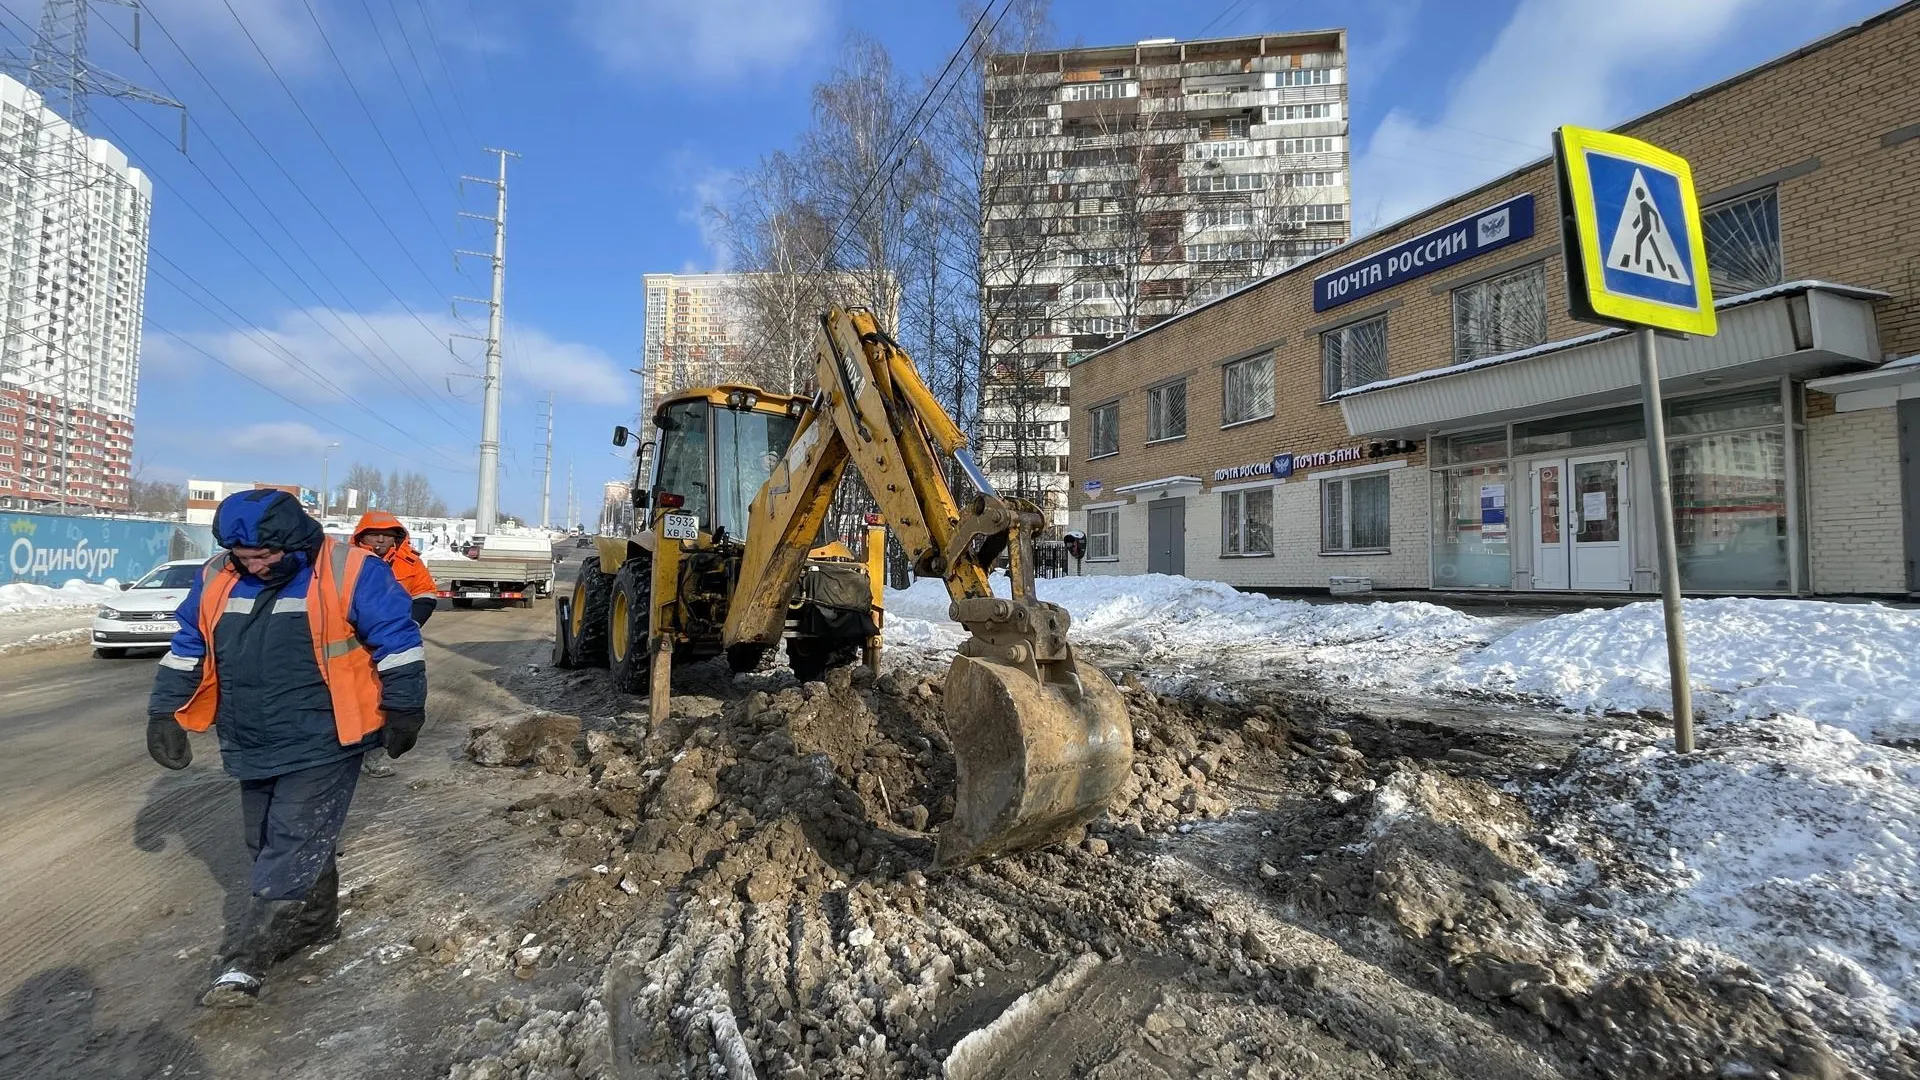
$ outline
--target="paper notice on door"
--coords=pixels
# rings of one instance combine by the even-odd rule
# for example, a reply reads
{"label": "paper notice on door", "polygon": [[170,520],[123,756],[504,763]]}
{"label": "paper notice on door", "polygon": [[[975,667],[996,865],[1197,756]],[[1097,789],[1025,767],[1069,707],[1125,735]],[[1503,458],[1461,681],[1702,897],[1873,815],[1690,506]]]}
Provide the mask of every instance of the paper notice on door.
{"label": "paper notice on door", "polygon": [[1582,505],[1581,510],[1583,521],[1588,522],[1604,521],[1608,515],[1608,500],[1607,493],[1603,491],[1590,491],[1582,494]]}

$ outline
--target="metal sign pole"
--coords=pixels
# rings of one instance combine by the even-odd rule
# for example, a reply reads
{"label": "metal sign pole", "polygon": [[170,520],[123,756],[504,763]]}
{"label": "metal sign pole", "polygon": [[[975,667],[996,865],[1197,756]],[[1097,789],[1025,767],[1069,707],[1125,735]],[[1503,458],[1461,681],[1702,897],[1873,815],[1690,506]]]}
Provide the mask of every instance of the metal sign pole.
{"label": "metal sign pole", "polygon": [[1654,508],[1659,574],[1669,659],[1675,745],[1678,753],[1691,753],[1694,748],[1692,707],[1677,558],[1677,547],[1668,452],[1661,403],[1655,331],[1646,327],[1634,331],[1637,343]]}

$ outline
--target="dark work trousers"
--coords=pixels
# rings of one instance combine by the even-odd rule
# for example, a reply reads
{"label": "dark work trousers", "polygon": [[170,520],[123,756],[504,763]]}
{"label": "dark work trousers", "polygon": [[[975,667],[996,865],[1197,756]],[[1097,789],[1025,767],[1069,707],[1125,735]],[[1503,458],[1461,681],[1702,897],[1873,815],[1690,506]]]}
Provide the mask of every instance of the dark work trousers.
{"label": "dark work trousers", "polygon": [[241,780],[242,806],[247,846],[253,859],[250,887],[252,896],[272,900],[302,900],[332,861],[361,769],[361,756],[355,755],[334,762],[265,779]]}

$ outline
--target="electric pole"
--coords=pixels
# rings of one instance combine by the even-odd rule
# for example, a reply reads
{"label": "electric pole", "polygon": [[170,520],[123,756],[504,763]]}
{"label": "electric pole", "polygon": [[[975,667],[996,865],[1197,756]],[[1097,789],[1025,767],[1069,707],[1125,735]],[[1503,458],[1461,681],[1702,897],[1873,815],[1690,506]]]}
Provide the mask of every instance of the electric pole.
{"label": "electric pole", "polygon": [[570,530],[578,523],[576,495],[573,480],[573,462],[570,457],[568,464],[567,481],[567,525]]}
{"label": "electric pole", "polygon": [[[52,238],[54,267],[49,274],[47,247],[42,246],[42,277],[71,282],[93,275],[88,238],[92,201],[81,197],[97,180],[86,131],[89,95],[100,95],[182,109],[182,152],[185,148],[186,117],[184,104],[137,86],[92,64],[87,55],[91,5],[96,2],[133,9],[133,48],[140,50],[139,0],[43,0],[39,28],[26,61],[11,57],[0,60],[0,69],[20,77],[48,109],[65,118],[69,130],[43,144],[54,168],[23,170],[26,182],[52,185],[53,234],[43,233],[43,246]],[[75,374],[85,375],[84,402],[92,404],[97,390],[98,359],[81,359],[71,347],[80,338],[73,321],[83,317],[88,298],[83,290],[69,289],[65,297],[54,302],[41,333],[33,334],[12,317],[6,318],[5,333],[29,336],[46,349],[50,365],[58,356],[59,513],[69,512],[72,487],[70,472],[76,421]],[[88,473],[98,494],[91,500],[97,509],[105,490],[98,453],[89,453],[93,461]],[[89,421],[89,436],[100,438],[98,421]],[[35,120],[29,119],[27,140],[31,147]],[[88,365],[82,374],[73,370],[81,363]]]}
{"label": "electric pole", "polygon": [[492,222],[494,233],[493,253],[458,250],[455,255],[491,259],[492,283],[490,298],[485,301],[461,297],[454,298],[462,302],[487,304],[488,312],[485,372],[483,378],[483,412],[479,455],[476,534],[491,533],[495,527],[498,509],[498,477],[500,442],[501,346],[507,189],[507,158],[520,156],[509,151],[489,148],[487,152],[498,156],[498,179],[464,176],[462,180],[493,186],[496,190],[496,211],[492,217],[462,211],[459,216]]}
{"label": "electric pole", "polygon": [[541,528],[544,530],[550,528],[550,503],[552,468],[553,434],[553,412],[554,394],[550,390],[545,402],[545,452],[543,470],[543,482],[540,515]]}

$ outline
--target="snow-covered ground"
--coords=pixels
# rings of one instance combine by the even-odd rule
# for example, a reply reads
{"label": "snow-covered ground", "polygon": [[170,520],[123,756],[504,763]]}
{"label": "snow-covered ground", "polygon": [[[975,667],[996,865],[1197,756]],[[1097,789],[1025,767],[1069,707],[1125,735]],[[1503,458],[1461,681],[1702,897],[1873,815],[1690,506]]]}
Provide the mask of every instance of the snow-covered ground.
{"label": "snow-covered ground", "polygon": [[122,594],[116,581],[96,584],[74,581],[57,588],[31,583],[0,584],[0,653],[72,644],[88,640],[87,628],[98,605]]}
{"label": "snow-covered ground", "polygon": [[121,594],[118,581],[110,580],[104,584],[70,581],[57,588],[33,583],[16,583],[0,585],[0,615],[60,608],[91,608]]}
{"label": "snow-covered ground", "polygon": [[[1683,609],[1696,705],[1737,718],[1792,714],[1846,729],[1863,738],[1910,736],[1920,729],[1920,612],[1878,605],[1792,600],[1717,599],[1684,601]],[[1580,712],[1671,710],[1664,625],[1659,604],[1639,603],[1612,610],[1589,610],[1545,620],[1500,638],[1440,679],[1444,687],[1473,691],[1508,691],[1546,699]]]}
{"label": "snow-covered ground", "polygon": [[[1040,598],[1064,606],[1073,618],[1071,634],[1076,643],[1104,656],[1118,655],[1154,667],[1161,683],[1178,683],[1182,678],[1221,679],[1253,677],[1270,671],[1317,672],[1351,687],[1416,682],[1466,649],[1488,641],[1497,624],[1423,602],[1325,603],[1272,599],[1215,582],[1153,574],[1133,577],[1095,576],[1042,579],[1036,585]],[[884,632],[889,646],[949,651],[966,638],[961,628],[946,618],[949,599],[940,582],[921,579],[905,590],[888,591]],[[1004,595],[1005,578],[995,578]]]}

